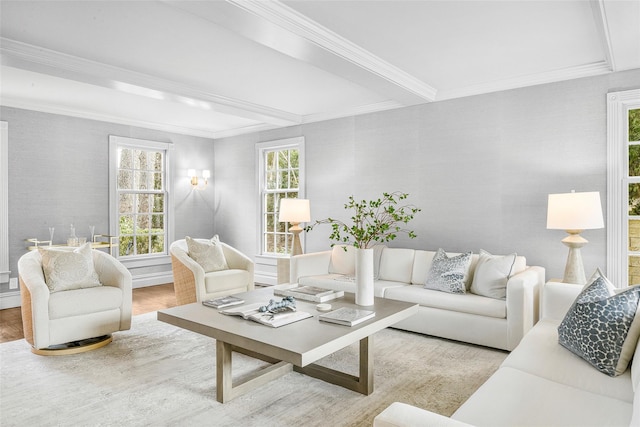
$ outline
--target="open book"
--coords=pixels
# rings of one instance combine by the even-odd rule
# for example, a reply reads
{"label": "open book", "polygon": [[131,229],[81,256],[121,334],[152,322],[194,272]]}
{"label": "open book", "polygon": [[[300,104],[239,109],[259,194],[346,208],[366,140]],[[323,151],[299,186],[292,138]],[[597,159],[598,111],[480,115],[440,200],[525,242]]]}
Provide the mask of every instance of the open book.
{"label": "open book", "polygon": [[245,319],[254,321],[272,327],[278,327],[299,321],[313,316],[312,314],[300,311],[286,311],[274,314],[266,312],[260,312],[259,307],[266,305],[262,303],[255,303],[223,310],[219,312],[226,315],[235,315],[243,317]]}

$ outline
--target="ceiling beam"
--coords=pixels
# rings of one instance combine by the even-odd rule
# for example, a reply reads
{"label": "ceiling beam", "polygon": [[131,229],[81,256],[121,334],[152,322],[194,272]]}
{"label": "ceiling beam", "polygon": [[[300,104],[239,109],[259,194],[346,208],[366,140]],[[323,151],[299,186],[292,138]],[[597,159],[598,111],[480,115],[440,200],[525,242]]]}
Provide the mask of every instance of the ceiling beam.
{"label": "ceiling beam", "polygon": [[187,2],[172,0],[166,0],[164,3],[212,22],[262,45],[331,73],[380,94],[402,105],[414,105],[436,100],[436,89],[360,47],[278,1],[240,0],[228,0],[224,2]]}
{"label": "ceiling beam", "polygon": [[0,58],[3,65],[94,85],[155,99],[179,103],[241,117],[277,126],[289,126],[302,123],[302,117],[299,115],[236,99],[226,97],[161,78],[81,58],[5,38],[0,38]]}

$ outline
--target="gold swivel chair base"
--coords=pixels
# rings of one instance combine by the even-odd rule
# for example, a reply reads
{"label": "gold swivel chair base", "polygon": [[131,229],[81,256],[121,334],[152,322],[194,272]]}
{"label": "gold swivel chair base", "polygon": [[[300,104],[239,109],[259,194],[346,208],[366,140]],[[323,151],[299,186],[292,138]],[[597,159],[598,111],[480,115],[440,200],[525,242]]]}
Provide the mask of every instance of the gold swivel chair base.
{"label": "gold swivel chair base", "polygon": [[31,348],[31,351],[35,354],[46,356],[57,356],[81,353],[97,349],[105,346],[112,342],[112,335],[105,335],[98,337],[92,338],[56,345],[41,349]]}

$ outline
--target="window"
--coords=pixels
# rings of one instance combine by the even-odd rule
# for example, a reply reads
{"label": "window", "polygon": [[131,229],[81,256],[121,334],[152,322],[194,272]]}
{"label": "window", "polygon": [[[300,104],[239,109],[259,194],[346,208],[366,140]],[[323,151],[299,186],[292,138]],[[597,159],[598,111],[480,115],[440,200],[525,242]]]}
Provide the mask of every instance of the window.
{"label": "window", "polygon": [[118,257],[125,259],[141,259],[168,254],[168,244],[171,240],[170,215],[171,211],[169,167],[171,144],[111,136],[110,141],[110,162],[111,172],[110,185],[111,233],[119,236]]}
{"label": "window", "polygon": [[607,274],[614,284],[621,287],[640,283],[640,89],[630,91],[610,93],[608,97],[608,193],[607,201]]}
{"label": "window", "polygon": [[261,143],[257,147],[259,170],[260,205],[261,209],[260,223],[261,239],[259,246],[263,255],[284,255],[291,252],[293,236],[288,230],[290,226],[286,223],[278,222],[278,211],[281,198],[304,198],[304,137],[290,139]]}

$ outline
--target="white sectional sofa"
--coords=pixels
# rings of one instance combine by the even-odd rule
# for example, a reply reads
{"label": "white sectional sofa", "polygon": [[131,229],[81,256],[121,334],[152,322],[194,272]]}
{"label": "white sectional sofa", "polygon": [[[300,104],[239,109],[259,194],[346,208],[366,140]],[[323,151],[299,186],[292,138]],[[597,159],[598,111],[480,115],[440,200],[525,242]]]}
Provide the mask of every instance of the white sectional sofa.
{"label": "white sectional sofa", "polygon": [[396,401],[376,417],[373,425],[377,427],[408,426],[537,426],[551,427],[556,426],[640,426],[640,352],[637,345],[631,367],[621,375],[612,378],[598,371],[588,363],[558,344],[557,328],[583,286],[550,282],[544,285],[542,296],[542,318],[505,360],[499,369],[449,418]]}
{"label": "white sectional sofa", "polygon": [[[515,258],[511,275],[506,283],[506,298],[500,299],[483,296],[468,292],[464,294],[453,294],[424,288],[426,277],[436,252],[403,248],[390,248],[380,244],[374,248],[375,296],[420,304],[419,313],[393,326],[400,329],[507,350],[515,348],[523,336],[538,320],[538,292],[544,281],[545,272],[542,267],[526,266],[526,259],[520,255]],[[334,246],[331,250],[295,256],[291,258],[290,282],[302,285],[313,285],[331,289],[355,292],[355,284],[353,277],[355,269],[354,247],[348,247],[346,252],[342,246]],[[469,269],[467,290],[472,280],[479,255],[473,254]]]}

